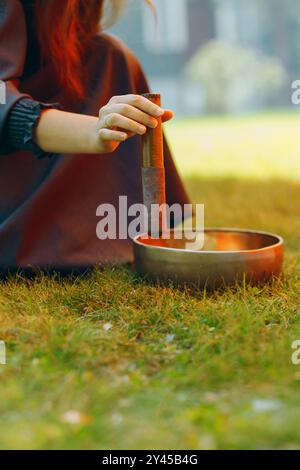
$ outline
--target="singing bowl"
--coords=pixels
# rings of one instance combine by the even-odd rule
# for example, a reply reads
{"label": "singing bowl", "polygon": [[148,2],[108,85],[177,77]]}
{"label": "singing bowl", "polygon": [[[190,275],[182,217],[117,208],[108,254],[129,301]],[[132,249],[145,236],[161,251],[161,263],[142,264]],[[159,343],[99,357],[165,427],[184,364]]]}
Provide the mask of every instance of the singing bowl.
{"label": "singing bowl", "polygon": [[189,234],[181,240],[175,239],[175,231],[171,231],[171,236],[169,240],[151,238],[147,235],[138,236],[133,240],[136,272],[152,281],[171,281],[176,285],[189,285],[210,290],[226,286],[232,286],[240,282],[246,282],[254,285],[269,281],[272,277],[278,277],[282,269],[284,254],[284,240],[279,236],[274,234],[249,230],[229,229],[205,229],[204,234],[204,245],[201,250],[186,249],[187,243],[191,243]]}

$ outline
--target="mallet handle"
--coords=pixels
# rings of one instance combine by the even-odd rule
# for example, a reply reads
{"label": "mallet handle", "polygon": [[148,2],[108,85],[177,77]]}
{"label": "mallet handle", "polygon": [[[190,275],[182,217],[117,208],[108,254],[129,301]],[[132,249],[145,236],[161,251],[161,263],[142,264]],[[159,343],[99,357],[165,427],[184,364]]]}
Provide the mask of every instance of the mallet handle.
{"label": "mallet handle", "polygon": [[[146,168],[151,167],[160,168],[164,168],[163,140],[162,127],[162,119],[157,117],[158,125],[155,129],[149,128],[147,132],[143,138],[143,167]],[[144,94],[143,96],[148,99],[152,102],[161,107],[161,94],[148,94]]]}
{"label": "mallet handle", "polygon": [[[166,203],[165,174],[163,144],[162,121],[160,117],[158,120],[158,126],[154,129],[148,129],[143,138],[143,157],[142,172],[143,194],[144,205],[147,207],[149,224],[148,233],[150,233],[152,225],[151,210],[154,204],[162,206],[161,205]],[[159,217],[159,231],[153,235],[158,236],[166,229],[166,216],[165,211],[161,211]],[[161,106],[161,94],[144,94],[143,96],[159,106]]]}

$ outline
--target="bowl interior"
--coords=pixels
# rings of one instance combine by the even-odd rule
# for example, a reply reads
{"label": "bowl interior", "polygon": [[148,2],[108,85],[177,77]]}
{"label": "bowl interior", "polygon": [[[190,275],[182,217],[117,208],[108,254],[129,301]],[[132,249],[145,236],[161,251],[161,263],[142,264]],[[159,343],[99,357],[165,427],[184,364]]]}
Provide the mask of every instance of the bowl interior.
{"label": "bowl interior", "polygon": [[[200,251],[241,251],[258,250],[278,244],[281,240],[279,236],[258,232],[244,231],[225,229],[207,229],[204,233],[204,244]],[[170,239],[156,238],[151,238],[150,236],[144,235],[137,238],[136,242],[149,246],[158,247],[181,250],[187,248],[187,245],[194,241],[190,239],[192,232],[189,232],[186,238],[183,233],[180,239],[176,239],[175,233],[179,231],[170,231]]]}

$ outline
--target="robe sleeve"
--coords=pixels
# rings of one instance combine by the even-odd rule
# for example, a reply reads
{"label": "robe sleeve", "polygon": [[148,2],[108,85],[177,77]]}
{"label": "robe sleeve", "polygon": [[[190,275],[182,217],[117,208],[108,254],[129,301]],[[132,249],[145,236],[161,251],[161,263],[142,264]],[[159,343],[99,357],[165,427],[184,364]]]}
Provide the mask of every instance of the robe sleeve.
{"label": "robe sleeve", "polygon": [[30,98],[30,96],[20,92],[18,88],[19,80],[23,73],[27,46],[27,37],[25,17],[23,8],[19,0],[0,0],[0,153],[4,153],[7,148],[7,137],[4,131],[6,122],[9,114],[14,105],[20,100],[24,98]]}

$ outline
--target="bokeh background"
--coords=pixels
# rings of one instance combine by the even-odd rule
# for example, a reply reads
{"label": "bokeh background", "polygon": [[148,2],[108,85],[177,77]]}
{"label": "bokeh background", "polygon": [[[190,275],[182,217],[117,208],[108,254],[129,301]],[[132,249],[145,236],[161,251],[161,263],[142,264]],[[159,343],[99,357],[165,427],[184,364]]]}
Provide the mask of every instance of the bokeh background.
{"label": "bokeh background", "polygon": [[298,134],[300,119],[299,113],[300,107],[292,103],[292,83],[300,77],[300,6],[296,0],[154,0],[155,13],[141,0],[129,0],[122,19],[109,31],[123,39],[139,58],[145,70],[152,89],[161,92],[164,106],[175,110],[175,120],[166,127],[178,167],[184,177],[195,176],[218,178],[226,178],[298,180],[300,176]]}
{"label": "bokeh background", "polygon": [[111,31],[122,38],[135,51],[142,63],[152,86],[163,94],[166,105],[172,107],[178,115],[198,115],[207,112],[232,112],[237,113],[260,109],[291,106],[290,84],[300,73],[300,26],[299,3],[295,0],[183,0],[155,0],[156,16],[139,0],[130,0],[124,17]]}

